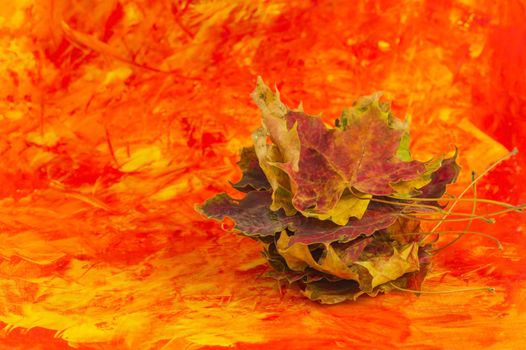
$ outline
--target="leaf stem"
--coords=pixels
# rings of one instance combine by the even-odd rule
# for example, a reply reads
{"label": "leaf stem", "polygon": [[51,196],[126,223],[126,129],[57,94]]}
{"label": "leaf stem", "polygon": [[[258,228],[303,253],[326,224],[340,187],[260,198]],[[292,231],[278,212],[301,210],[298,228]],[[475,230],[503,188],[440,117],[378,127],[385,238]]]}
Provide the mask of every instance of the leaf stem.
{"label": "leaf stem", "polygon": [[407,292],[411,292],[419,294],[446,294],[462,292],[476,291],[480,291],[484,290],[493,293],[497,292],[496,291],[494,287],[482,287],[466,288],[453,290],[437,291],[421,291],[399,287],[392,283],[390,283],[391,286],[396,289]]}
{"label": "leaf stem", "polygon": [[[452,215],[450,214],[461,216],[466,216],[463,218],[451,219],[447,219],[442,218],[438,219],[431,219],[415,217],[411,217],[407,214],[401,214],[401,216],[425,221],[452,222],[464,221],[468,221],[472,219],[479,219],[484,221],[488,223],[495,223],[495,219],[489,217],[500,215],[512,211],[517,211],[514,209],[505,209],[498,211],[492,212],[482,215],[474,215],[466,213],[449,213],[448,216]],[[429,215],[433,213],[419,213],[419,215]],[[521,205],[520,207],[521,211],[526,205]]]}
{"label": "leaf stem", "polygon": [[[521,205],[517,206],[502,202],[494,200],[477,198],[478,199],[472,198],[459,198],[453,196],[449,198],[439,197],[441,198],[419,198],[415,197],[407,198],[400,198],[388,196],[390,198],[403,200],[414,201],[422,201],[426,202],[427,201],[432,202],[437,201],[452,200],[462,202],[472,202],[476,200],[477,202],[497,205],[512,209],[521,207]],[[398,203],[396,202],[390,202],[393,203]]]}
{"label": "leaf stem", "polygon": [[454,218],[443,219],[441,218],[428,218],[410,215],[411,214],[395,214],[398,216],[408,219],[424,221],[439,222],[443,221],[446,222],[461,222],[468,221],[472,219],[479,219],[485,222],[491,224],[495,224],[496,220],[492,218],[487,218],[483,216],[470,217]]}
{"label": "leaf stem", "polygon": [[[493,236],[478,231],[456,230],[450,230],[452,231],[430,232],[423,232],[407,233],[407,235],[411,235],[411,234],[418,235],[431,235],[452,234],[469,234],[482,236],[492,240],[495,241],[499,250],[503,250],[503,246],[499,239]],[[400,235],[406,235],[405,233],[400,233],[402,234],[397,234]],[[433,251],[429,251],[429,253],[433,253]],[[441,247],[437,249],[441,249],[443,247]]]}
{"label": "leaf stem", "polygon": [[[430,253],[434,255],[435,255],[439,252],[449,247],[461,239],[467,231],[471,228],[473,221],[474,220],[470,220],[467,224],[465,229],[464,232],[459,235],[454,239],[448,243],[438,248],[431,251]],[[475,181],[473,180],[476,178],[476,174],[473,170],[472,172],[473,194],[474,199],[473,204],[472,211],[472,215],[475,215],[476,211],[477,197],[477,185]],[[499,249],[501,249],[501,245],[499,241]]]}
{"label": "leaf stem", "polygon": [[442,224],[445,220],[452,212],[454,208],[459,201],[470,188],[484,176],[502,162],[507,159],[516,154],[518,151],[515,147],[513,150],[504,156],[499,159],[486,169],[482,173],[476,177],[471,182],[454,201],[449,209],[447,214],[442,217],[442,221],[440,221],[432,228],[432,232],[436,231]]}

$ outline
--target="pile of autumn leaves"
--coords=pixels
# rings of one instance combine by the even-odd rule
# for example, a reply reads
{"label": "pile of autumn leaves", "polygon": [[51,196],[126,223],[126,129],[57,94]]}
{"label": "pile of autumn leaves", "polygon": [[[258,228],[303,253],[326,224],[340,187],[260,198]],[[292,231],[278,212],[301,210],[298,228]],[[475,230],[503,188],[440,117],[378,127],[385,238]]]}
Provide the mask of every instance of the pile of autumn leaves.
{"label": "pile of autumn leaves", "polygon": [[205,202],[199,209],[206,216],[220,220],[229,217],[235,221],[235,231],[262,242],[265,256],[273,269],[268,275],[299,286],[305,296],[323,303],[337,303],[366,294],[372,296],[395,289],[419,289],[429,262],[428,245],[421,243],[420,224],[414,214],[433,209],[438,203],[431,201],[422,206],[418,199],[440,198],[444,193],[446,185],[455,181],[460,170],[454,158],[439,158],[426,162],[412,161],[409,149],[408,125],[393,116],[387,103],[381,102],[378,94],[360,98],[337,119],[334,128],[326,126],[319,117],[305,114],[301,106],[296,109],[290,109],[280,101],[279,92],[274,93],[259,77],[257,87],[251,96],[262,111],[262,127],[253,133],[254,146],[242,149],[239,164],[243,172],[242,179],[232,186],[247,195],[239,201],[223,193]]}

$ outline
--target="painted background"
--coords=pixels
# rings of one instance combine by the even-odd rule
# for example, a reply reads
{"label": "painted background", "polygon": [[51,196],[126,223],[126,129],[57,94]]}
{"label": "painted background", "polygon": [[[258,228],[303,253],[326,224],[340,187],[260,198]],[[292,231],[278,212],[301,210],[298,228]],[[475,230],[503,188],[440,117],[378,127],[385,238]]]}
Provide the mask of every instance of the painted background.
{"label": "painted background", "polygon": [[479,196],[516,203],[525,202],[526,130],[526,2],[517,0],[357,1],[127,1],[3,0],[0,4],[0,254],[0,349],[201,349],[219,349],[228,345],[240,349],[393,349],[522,349],[526,341],[526,225],[524,216],[510,214],[493,225],[473,225],[477,229],[501,239],[503,252],[485,237],[470,236],[438,255],[422,289],[432,291],[493,285],[497,291],[418,296],[401,292],[334,306],[317,306],[290,288],[278,289],[276,282],[260,277],[265,270],[256,242],[221,231],[221,224],[202,219],[193,206],[220,191],[230,191],[228,182],[241,177],[235,165],[239,148],[250,144],[250,133],[259,123],[259,113],[249,97],[258,75],[279,88],[286,103],[295,106],[302,100],[307,113],[321,113],[329,124],[357,97],[382,89],[399,117],[411,116],[412,150],[418,159],[459,147],[463,175],[459,185],[449,190],[458,195],[470,177],[470,170],[481,171],[515,146],[521,151],[480,181]]}

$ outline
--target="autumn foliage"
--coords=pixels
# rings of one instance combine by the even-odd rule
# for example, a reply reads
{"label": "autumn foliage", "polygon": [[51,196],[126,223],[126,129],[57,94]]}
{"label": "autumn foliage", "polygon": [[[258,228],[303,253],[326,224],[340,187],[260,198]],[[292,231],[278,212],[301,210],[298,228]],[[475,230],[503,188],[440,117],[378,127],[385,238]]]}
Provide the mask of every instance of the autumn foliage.
{"label": "autumn foliage", "polygon": [[[326,127],[321,118],[305,114],[302,107],[292,110],[281,102],[279,92],[273,93],[260,77],[252,97],[262,112],[262,127],[253,132],[254,147],[241,149],[242,180],[232,186],[248,194],[239,202],[225,194],[218,195],[197,208],[203,214],[220,220],[231,218],[235,220],[234,228],[242,234],[262,242],[265,248],[264,255],[275,270],[269,276],[302,286],[303,293],[311,299],[330,304],[356,298],[365,293],[372,296],[398,288],[419,287],[424,278],[431,255],[428,251],[431,247],[420,235],[419,213],[444,212],[438,202],[446,190],[446,186],[456,181],[460,169],[455,160],[456,156],[446,159],[442,157],[425,162],[413,161],[409,149],[409,126],[393,116],[388,103],[380,101],[380,94],[363,97],[344,110],[333,127]],[[418,200],[430,200],[432,205],[420,204]]]}
{"label": "autumn foliage", "polygon": [[[320,115],[324,125],[331,125],[358,98],[381,90],[394,115],[409,122],[411,159],[423,163],[442,155],[451,156],[458,147],[457,162],[463,169],[455,184],[447,188],[448,194],[458,195],[467,187],[472,198],[471,170],[478,175],[517,146],[519,154],[503,162],[477,183],[477,197],[515,204],[526,202],[522,178],[526,162],[525,131],[526,9],[524,1],[449,0],[407,1],[167,1],[111,0],[107,1],[27,0],[2,2],[0,9],[0,317],[0,349],[216,349],[228,346],[244,349],[370,348],[372,340],[377,349],[521,348],[526,341],[520,327],[524,319],[525,258],[524,217],[512,213],[491,224],[475,219],[469,230],[486,233],[500,240],[503,251],[487,236],[467,235],[435,257],[422,286],[422,292],[494,286],[496,294],[479,291],[442,295],[416,295],[401,291],[328,306],[312,302],[298,290],[264,277],[267,263],[259,242],[222,230],[235,223],[209,221],[193,209],[223,191],[237,204],[245,196],[228,184],[242,179],[239,151],[254,145],[250,134],[262,124],[259,109],[250,96],[259,76],[280,90],[282,103],[295,109],[302,100],[305,115]],[[312,216],[338,218],[330,212],[335,196],[326,196],[323,210],[311,211],[312,199],[304,186],[296,207]],[[483,202],[476,204],[475,213],[489,213],[500,209]],[[442,224],[441,231],[465,229],[467,222]],[[472,202],[459,202],[455,210],[472,215]],[[435,222],[422,223],[421,233],[430,231]],[[443,234],[436,247],[455,238]],[[358,190],[367,195],[370,185]]]}

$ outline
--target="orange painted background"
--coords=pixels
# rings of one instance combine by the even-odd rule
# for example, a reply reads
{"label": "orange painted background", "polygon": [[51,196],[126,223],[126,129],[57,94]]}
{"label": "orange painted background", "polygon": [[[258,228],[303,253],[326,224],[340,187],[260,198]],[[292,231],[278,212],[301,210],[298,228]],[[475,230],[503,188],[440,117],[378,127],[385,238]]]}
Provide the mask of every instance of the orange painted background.
{"label": "orange painted background", "polygon": [[515,146],[520,154],[499,166],[479,183],[479,196],[515,203],[526,203],[526,147],[526,2],[517,0],[357,1],[108,1],[24,0],[0,2],[0,319],[0,349],[219,349],[226,346],[241,349],[522,349],[526,343],[526,217],[511,213],[493,225],[475,224],[473,228],[500,238],[505,250],[499,251],[491,240],[478,236],[469,236],[437,256],[423,288],[426,292],[483,286],[496,287],[495,295],[484,291],[419,296],[400,292],[333,306],[321,306],[307,300],[294,288],[279,289],[275,281],[261,277],[266,268],[256,242],[222,231],[219,223],[204,219],[192,208],[217,192],[231,191],[228,182],[238,180],[237,151],[250,143],[250,132],[260,124],[259,113],[249,97],[258,75],[279,88],[284,102],[295,107],[302,100],[306,111],[330,122],[357,97],[382,89],[399,117],[411,116],[412,150],[418,159],[458,147],[463,173],[459,185],[449,189],[458,195],[470,177],[470,170],[481,171]]}

